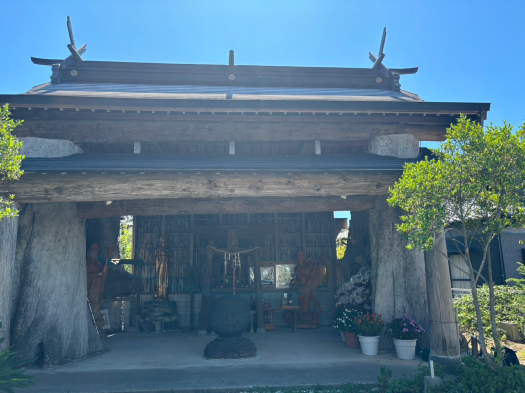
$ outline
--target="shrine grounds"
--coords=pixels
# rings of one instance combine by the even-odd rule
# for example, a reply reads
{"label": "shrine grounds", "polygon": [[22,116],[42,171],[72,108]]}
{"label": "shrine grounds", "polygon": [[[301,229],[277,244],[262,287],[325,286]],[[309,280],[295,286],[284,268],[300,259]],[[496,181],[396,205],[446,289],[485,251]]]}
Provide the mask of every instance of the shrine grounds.
{"label": "shrine grounds", "polygon": [[329,326],[313,330],[299,330],[296,334],[290,329],[284,328],[264,334],[244,334],[256,343],[258,352],[256,358],[237,360],[207,360],[202,357],[205,346],[217,336],[211,335],[200,337],[193,331],[185,331],[158,333],[122,333],[109,337],[104,341],[108,351],[51,369],[31,369],[26,372],[33,376],[36,385],[22,391],[28,393],[131,393],[210,392],[273,391],[295,389],[315,389],[321,386],[339,386],[346,383],[376,384],[382,365],[391,368],[395,377],[400,377],[405,369],[410,375],[422,362],[420,358],[413,361],[405,361],[397,359],[394,352],[383,351],[377,356],[364,356],[357,350],[349,350],[341,340],[338,331]]}

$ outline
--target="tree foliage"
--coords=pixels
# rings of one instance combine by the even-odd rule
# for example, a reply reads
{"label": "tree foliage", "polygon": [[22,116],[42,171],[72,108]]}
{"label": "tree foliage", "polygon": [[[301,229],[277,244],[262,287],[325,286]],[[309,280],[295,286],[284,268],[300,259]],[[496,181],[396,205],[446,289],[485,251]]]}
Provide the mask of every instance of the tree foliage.
{"label": "tree foliage", "polygon": [[[14,120],[10,118],[10,113],[8,105],[0,106],[0,182],[6,180],[18,180],[23,173],[21,169],[21,163],[24,158],[19,152],[23,144],[12,135],[13,130],[23,122],[19,120]],[[0,221],[4,218],[15,217],[19,211],[15,208],[12,200],[15,196],[11,195],[7,197],[0,196]]]}
{"label": "tree foliage", "polygon": [[[132,216],[122,216],[120,222],[120,231],[119,240],[120,254],[122,259],[132,259],[133,229],[133,220]],[[125,270],[130,273],[132,273],[132,269],[130,265],[124,265]]]}
{"label": "tree foliage", "polygon": [[[516,323],[519,327],[520,335],[525,338],[525,333],[523,329],[525,325],[525,293],[515,287],[504,285],[494,286],[495,302],[496,322],[509,322]],[[454,299],[454,304],[457,310],[459,325],[461,329],[473,334],[477,334],[478,330],[475,309],[472,294],[465,294]],[[490,315],[490,296],[488,287],[486,284],[478,289],[478,297],[484,326],[487,334],[492,334]]]}
{"label": "tree foliage", "polygon": [[[484,329],[477,291],[478,281],[486,282],[489,289],[491,324],[494,332],[497,332],[494,304],[494,289],[490,257],[491,241],[507,227],[523,227],[525,220],[525,123],[517,130],[505,122],[501,127],[490,125],[485,127],[462,116],[457,123],[447,130],[446,140],[433,152],[437,158],[406,165],[402,177],[391,190],[390,205],[401,207],[406,212],[397,228],[408,241],[408,248],[430,250],[449,231],[449,240],[453,242],[468,267],[468,272],[456,265],[470,277],[481,348],[485,357],[489,357],[484,344]],[[484,250],[480,268],[474,269],[469,250],[474,244]],[[483,277],[481,272],[486,263],[489,276]],[[494,338],[498,349],[500,342],[495,334]]]}

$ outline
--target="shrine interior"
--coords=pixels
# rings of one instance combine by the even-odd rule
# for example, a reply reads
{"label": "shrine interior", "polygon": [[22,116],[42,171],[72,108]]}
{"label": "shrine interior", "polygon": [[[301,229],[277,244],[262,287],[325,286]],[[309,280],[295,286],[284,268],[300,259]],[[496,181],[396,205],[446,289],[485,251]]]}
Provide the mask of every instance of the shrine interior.
{"label": "shrine interior", "polygon": [[[260,271],[264,306],[269,310],[280,309],[282,304],[299,305],[298,290],[290,287],[290,282],[295,276],[294,270],[297,264],[298,253],[304,249],[306,259],[321,262],[322,281],[316,292],[316,300],[323,311],[319,317],[319,325],[331,325],[335,301],[334,292],[344,281],[344,277],[337,278],[333,271],[338,268],[336,256],[336,237],[347,225],[347,219],[334,219],[333,212],[313,213],[249,213],[227,214],[197,214],[150,216],[136,216],[133,220],[134,255],[132,260],[113,260],[121,266],[130,266],[134,276],[140,280],[139,290],[132,297],[112,298],[104,297],[103,309],[111,310],[111,333],[122,330],[134,330],[140,326],[132,326],[132,315],[139,313],[141,303],[154,300],[157,282],[156,267],[156,250],[162,235],[166,236],[170,259],[168,294],[169,300],[176,302],[178,327],[182,329],[198,328],[204,271],[207,255],[207,248],[210,244],[219,249],[243,250],[257,246],[261,249]],[[240,254],[240,265],[235,272],[235,294],[255,303],[255,279],[253,257],[248,254]],[[225,271],[225,254],[215,253],[213,257],[213,272],[211,278],[212,297],[233,293],[233,267],[229,259]],[[266,323],[267,330],[288,325],[281,311],[272,311],[272,323]],[[228,234],[233,230],[238,238],[238,246],[232,249],[228,244]],[[111,279],[106,285],[105,295],[115,294],[109,286]],[[265,315],[265,319],[269,320],[269,315]],[[121,308],[124,312],[119,316]]]}

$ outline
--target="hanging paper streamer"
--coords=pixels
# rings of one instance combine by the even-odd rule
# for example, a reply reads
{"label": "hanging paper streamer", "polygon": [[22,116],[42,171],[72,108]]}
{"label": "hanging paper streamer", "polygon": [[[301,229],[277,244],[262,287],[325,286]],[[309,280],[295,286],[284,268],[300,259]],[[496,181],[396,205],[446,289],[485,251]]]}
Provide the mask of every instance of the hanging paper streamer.
{"label": "hanging paper streamer", "polygon": [[224,252],[224,283],[228,282],[227,275],[227,269],[230,262],[232,267],[233,273],[233,293],[235,296],[236,290],[236,270],[239,269],[239,279],[241,276],[242,269],[240,253],[239,252],[235,253]]}

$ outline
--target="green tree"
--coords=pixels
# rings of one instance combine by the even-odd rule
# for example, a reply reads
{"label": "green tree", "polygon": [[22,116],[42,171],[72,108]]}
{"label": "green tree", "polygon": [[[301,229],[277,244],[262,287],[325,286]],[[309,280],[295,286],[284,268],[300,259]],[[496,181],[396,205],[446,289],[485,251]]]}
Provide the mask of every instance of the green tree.
{"label": "green tree", "polygon": [[[402,177],[390,191],[389,203],[393,206],[399,206],[407,213],[401,217],[402,222],[397,228],[408,241],[408,248],[430,250],[447,232],[451,232],[450,239],[454,242],[467,267],[455,266],[470,277],[478,331],[482,353],[489,364],[494,365],[493,359],[486,349],[485,334],[477,291],[478,282],[484,282],[489,286],[491,332],[499,352],[501,347],[497,333],[494,299],[494,286],[490,256],[491,241],[507,227],[523,227],[525,220],[525,124],[513,132],[513,127],[505,122],[501,127],[490,125],[485,127],[462,116],[456,125],[452,125],[447,131],[446,139],[434,153],[438,159],[429,159],[416,163],[406,165]],[[483,249],[481,265],[477,270],[473,266],[469,249],[474,245]],[[481,271],[487,265],[487,277],[482,276]]]}
{"label": "green tree", "polygon": [[[120,223],[120,234],[119,238],[120,254],[122,259],[131,259],[132,257],[133,220],[132,216],[122,216]],[[130,273],[132,273],[132,269],[130,265],[124,265],[125,270]]]}
{"label": "green tree", "polygon": [[[23,121],[10,119],[10,112],[7,104],[0,108],[0,182],[6,180],[18,180],[23,173],[21,169],[21,163],[24,158],[19,152],[23,144],[12,135],[13,130]],[[0,221],[4,218],[14,217],[18,214],[18,210],[14,206],[13,200],[15,195],[10,195],[7,197],[0,196]]]}

